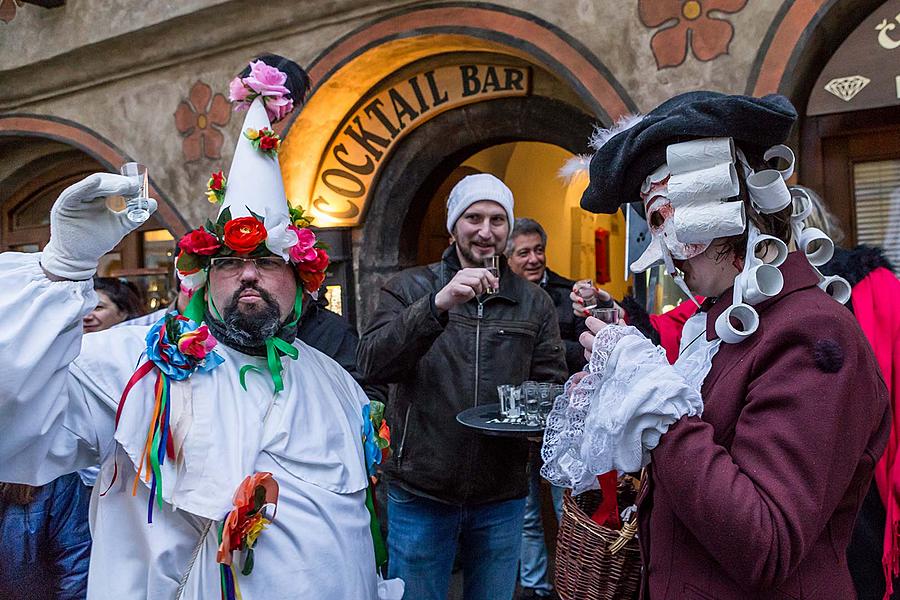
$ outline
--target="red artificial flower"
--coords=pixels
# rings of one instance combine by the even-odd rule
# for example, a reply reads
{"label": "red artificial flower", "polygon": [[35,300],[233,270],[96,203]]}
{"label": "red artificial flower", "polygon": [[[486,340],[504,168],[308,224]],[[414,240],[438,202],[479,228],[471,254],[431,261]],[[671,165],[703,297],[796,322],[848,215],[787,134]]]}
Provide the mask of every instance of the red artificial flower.
{"label": "red artificial flower", "polygon": [[214,255],[220,249],[221,245],[216,237],[204,229],[200,228],[192,231],[181,240],[178,245],[181,250],[190,254],[194,254],[206,256]]}
{"label": "red artificial flower", "polygon": [[224,241],[226,245],[237,253],[242,254],[250,253],[258,247],[267,237],[267,233],[262,222],[251,216],[246,216],[233,219],[226,223],[224,227]]}
{"label": "red artificial flower", "polygon": [[312,260],[299,263],[297,265],[298,270],[302,273],[318,273],[323,272],[327,269],[329,262],[329,258],[326,251],[320,248],[316,248],[316,258]]}
{"label": "red artificial flower", "polygon": [[279,143],[279,139],[275,137],[266,136],[262,136],[259,141],[259,146],[260,150],[266,152],[274,150],[278,148]]}
{"label": "red artificial flower", "polygon": [[225,178],[223,171],[221,170],[217,172],[212,174],[209,189],[214,191],[218,191],[223,189],[223,185]]}
{"label": "red artificial flower", "polygon": [[301,271],[299,274],[300,279],[303,281],[306,291],[312,293],[317,291],[321,287],[325,277],[325,272],[318,272],[314,273]]}

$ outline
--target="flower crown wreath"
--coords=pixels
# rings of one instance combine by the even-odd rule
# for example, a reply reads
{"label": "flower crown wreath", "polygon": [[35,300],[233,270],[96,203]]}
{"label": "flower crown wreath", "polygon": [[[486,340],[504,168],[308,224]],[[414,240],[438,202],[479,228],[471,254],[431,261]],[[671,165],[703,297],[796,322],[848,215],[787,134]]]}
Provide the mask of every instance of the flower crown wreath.
{"label": "flower crown wreath", "polygon": [[[208,219],[205,225],[190,232],[179,241],[179,253],[176,259],[176,266],[183,279],[192,282],[186,286],[194,290],[204,283],[212,258],[238,255],[260,257],[278,254],[267,245],[270,236],[263,217],[254,214],[231,219],[230,209],[225,208],[214,223]],[[290,207],[290,223],[285,228],[287,235],[295,234],[297,242],[287,248],[288,262],[293,265],[306,292],[315,293],[322,285],[329,262],[325,244],[317,239],[314,232],[310,230],[311,220],[300,208]]]}

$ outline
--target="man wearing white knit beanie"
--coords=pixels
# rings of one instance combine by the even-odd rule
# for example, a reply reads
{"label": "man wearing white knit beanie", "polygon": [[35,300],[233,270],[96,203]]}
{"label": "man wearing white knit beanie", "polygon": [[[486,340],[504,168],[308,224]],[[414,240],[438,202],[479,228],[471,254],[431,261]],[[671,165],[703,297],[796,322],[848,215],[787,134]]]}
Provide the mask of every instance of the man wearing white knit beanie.
{"label": "man wearing white knit beanie", "polygon": [[[388,544],[390,577],[401,577],[406,585],[406,597],[427,600],[446,599],[455,556],[459,550],[465,581],[464,600],[489,600],[512,597],[515,590],[527,486],[526,471],[528,448],[525,439],[486,436],[458,424],[455,416],[470,407],[498,402],[497,385],[517,385],[527,380],[560,383],[567,377],[565,357],[553,301],[541,288],[510,272],[502,255],[513,221],[513,195],[507,186],[491,174],[467,176],[454,187],[448,199],[447,229],[454,240],[437,263],[405,270],[392,278],[381,290],[378,307],[358,344],[358,368],[367,381],[391,384],[387,420],[392,423],[391,456],[384,467],[388,483]],[[499,279],[484,267],[486,257],[500,256]]]}

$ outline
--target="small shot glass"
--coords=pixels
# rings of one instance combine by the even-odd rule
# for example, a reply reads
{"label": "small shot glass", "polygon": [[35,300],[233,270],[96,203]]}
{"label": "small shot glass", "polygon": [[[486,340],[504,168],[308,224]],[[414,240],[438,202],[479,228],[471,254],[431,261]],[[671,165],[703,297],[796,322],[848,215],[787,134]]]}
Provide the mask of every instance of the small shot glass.
{"label": "small shot glass", "polygon": [[608,324],[616,324],[619,320],[619,313],[618,309],[614,307],[610,308],[599,308],[595,307],[588,310],[590,315]]}
{"label": "small shot glass", "polygon": [[[499,255],[493,255],[488,257],[484,258],[484,266],[493,276],[497,278],[499,286],[500,268],[500,259]],[[490,287],[485,290],[485,293],[490,295],[498,293],[498,287]]]}
{"label": "small shot glass", "polygon": [[120,171],[121,175],[131,178],[137,181],[140,187],[137,195],[126,199],[126,215],[129,220],[134,223],[142,223],[148,220],[150,216],[149,207],[149,184],[147,168],[142,164],[134,162],[129,162],[122,165]]}

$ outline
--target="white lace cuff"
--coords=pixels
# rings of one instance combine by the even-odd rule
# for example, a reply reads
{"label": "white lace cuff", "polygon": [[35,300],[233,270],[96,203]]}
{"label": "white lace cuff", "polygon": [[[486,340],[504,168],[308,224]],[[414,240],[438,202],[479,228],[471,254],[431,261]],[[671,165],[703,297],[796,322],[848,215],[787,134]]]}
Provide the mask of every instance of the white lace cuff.
{"label": "white lace cuff", "polygon": [[683,416],[702,413],[702,402],[697,386],[692,386],[667,362],[663,350],[655,346],[633,327],[610,325],[599,332],[595,339],[587,375],[576,385],[571,378],[566,384],[565,393],[557,397],[547,421],[542,452],[544,463],[541,474],[555,485],[573,488],[575,494],[598,487],[596,476],[612,470],[634,473],[649,462],[649,453],[657,444],[670,425]]}

